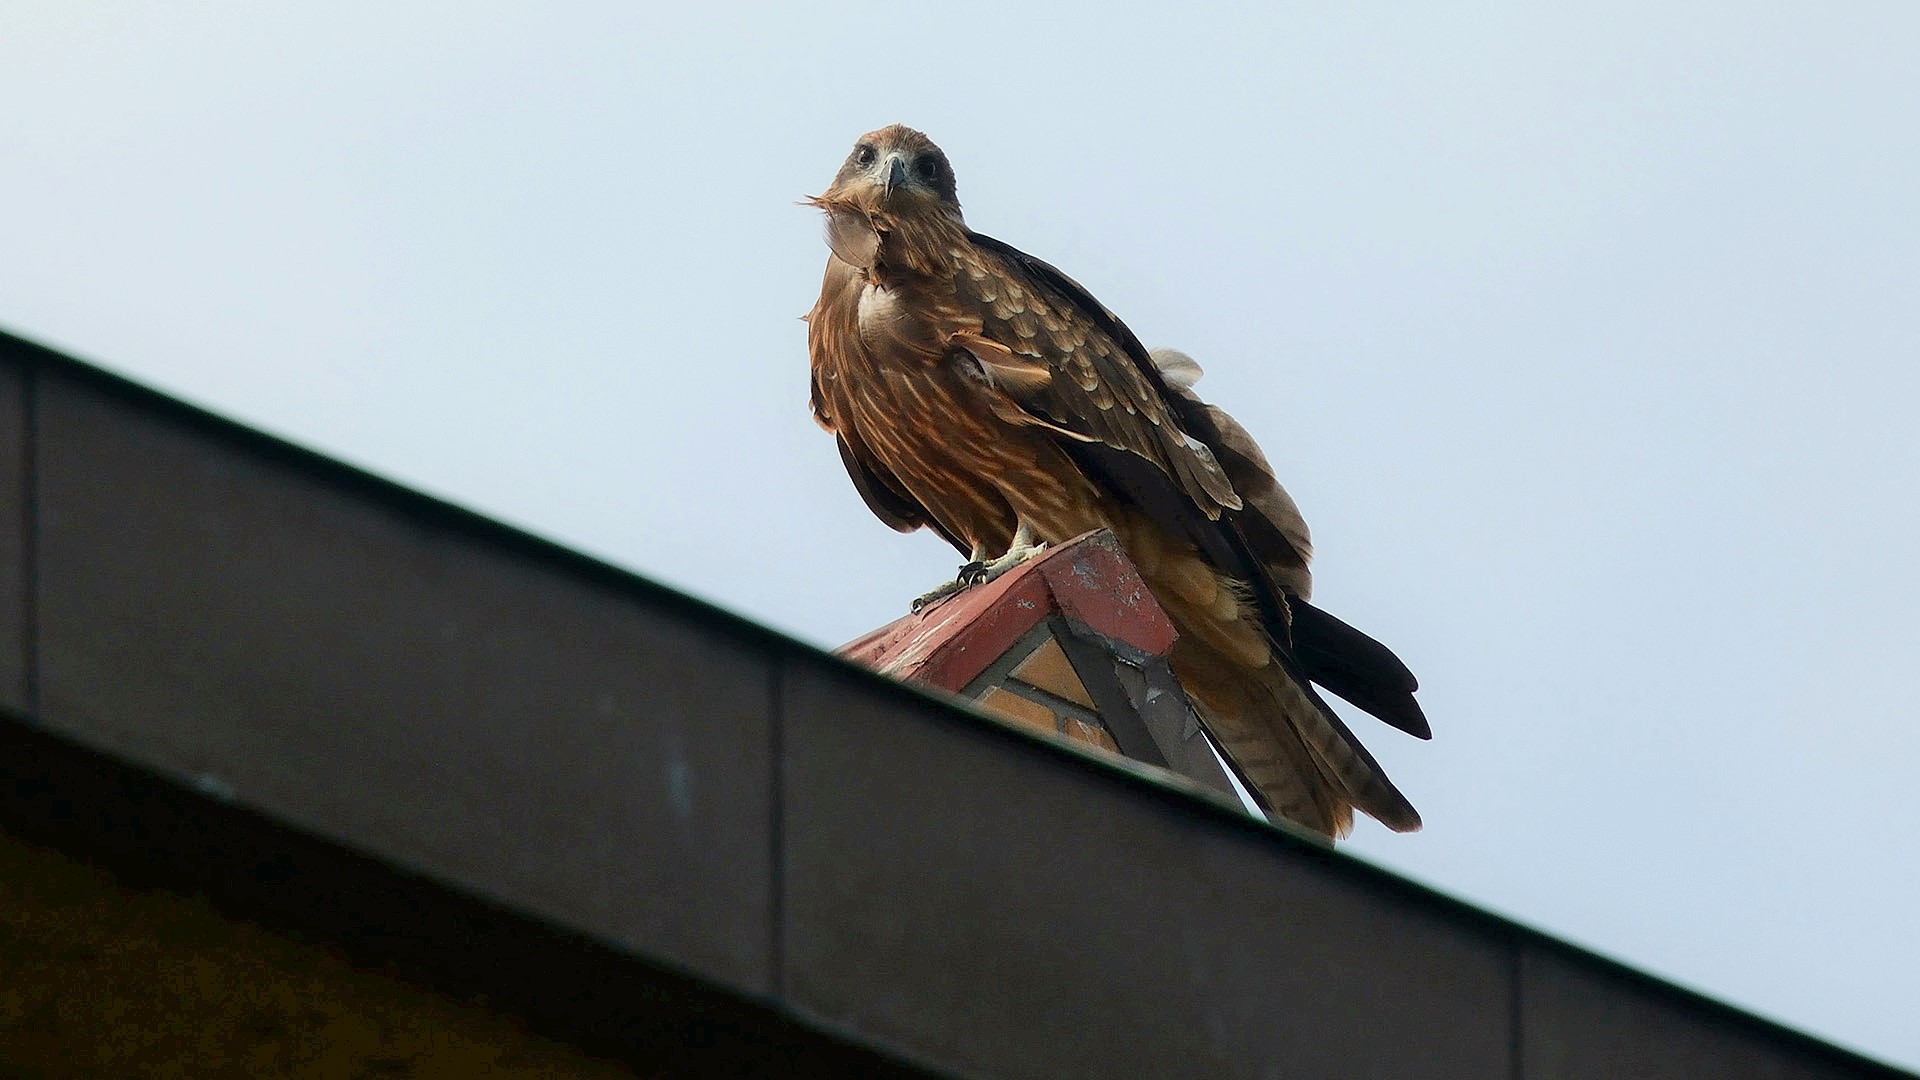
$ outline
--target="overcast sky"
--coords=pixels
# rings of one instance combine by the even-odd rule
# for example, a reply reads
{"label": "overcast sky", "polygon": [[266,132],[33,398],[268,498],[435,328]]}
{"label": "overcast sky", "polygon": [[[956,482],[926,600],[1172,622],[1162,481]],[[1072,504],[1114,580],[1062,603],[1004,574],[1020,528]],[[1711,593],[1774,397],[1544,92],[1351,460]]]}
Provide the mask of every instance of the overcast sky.
{"label": "overcast sky", "polygon": [[1914,679],[1920,597],[1920,5],[1745,3],[1276,5],[1256,13],[1194,4],[769,6],[594,4],[0,2],[0,324],[237,418],[661,580],[828,647],[893,618],[958,561],[937,538],[898,536],[870,517],[808,413],[803,324],[826,255],[816,214],[794,203],[824,188],[857,134],[896,120],[923,128],[950,153],[970,225],[1055,263],[1089,287],[1149,344],[1184,347],[1209,369],[1201,388],[1259,437],[1314,529],[1319,603],[1392,645],[1419,673],[1436,738],[1421,744],[1368,720],[1355,727],[1427,818],[1426,832],[1404,838],[1364,823],[1346,850],[1623,960],[1888,1060],[1920,1067],[1920,816]]}

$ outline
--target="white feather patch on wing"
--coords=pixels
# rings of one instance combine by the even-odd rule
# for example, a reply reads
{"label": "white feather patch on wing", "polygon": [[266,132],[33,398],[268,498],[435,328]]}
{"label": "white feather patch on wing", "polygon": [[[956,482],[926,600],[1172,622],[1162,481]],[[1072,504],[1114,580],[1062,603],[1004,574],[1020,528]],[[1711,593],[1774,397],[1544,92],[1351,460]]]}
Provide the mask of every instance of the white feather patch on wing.
{"label": "white feather patch on wing", "polygon": [[1169,388],[1177,390],[1192,388],[1203,376],[1203,370],[1195,360],[1183,352],[1175,349],[1163,348],[1150,351],[1149,356]]}

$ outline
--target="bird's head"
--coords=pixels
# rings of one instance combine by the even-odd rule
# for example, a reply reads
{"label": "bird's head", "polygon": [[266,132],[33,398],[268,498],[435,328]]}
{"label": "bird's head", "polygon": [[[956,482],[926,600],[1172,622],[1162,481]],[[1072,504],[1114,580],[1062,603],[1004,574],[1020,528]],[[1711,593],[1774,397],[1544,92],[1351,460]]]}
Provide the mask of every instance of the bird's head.
{"label": "bird's head", "polygon": [[822,199],[839,203],[859,205],[869,209],[902,213],[937,209],[958,219],[960,212],[953,173],[945,154],[923,133],[896,123],[860,137]]}

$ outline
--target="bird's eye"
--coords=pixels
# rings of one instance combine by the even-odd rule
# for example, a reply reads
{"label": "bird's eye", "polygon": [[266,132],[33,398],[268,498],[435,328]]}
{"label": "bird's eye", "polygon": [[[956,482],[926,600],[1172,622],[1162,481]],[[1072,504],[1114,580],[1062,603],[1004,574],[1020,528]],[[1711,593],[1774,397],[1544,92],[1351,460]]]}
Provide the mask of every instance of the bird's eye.
{"label": "bird's eye", "polygon": [[876,151],[874,147],[865,143],[856,145],[854,153],[854,161],[857,166],[864,167],[871,165],[876,157]]}
{"label": "bird's eye", "polygon": [[922,157],[916,164],[916,171],[920,178],[927,181],[936,181],[940,174],[940,164],[937,158],[930,157]]}

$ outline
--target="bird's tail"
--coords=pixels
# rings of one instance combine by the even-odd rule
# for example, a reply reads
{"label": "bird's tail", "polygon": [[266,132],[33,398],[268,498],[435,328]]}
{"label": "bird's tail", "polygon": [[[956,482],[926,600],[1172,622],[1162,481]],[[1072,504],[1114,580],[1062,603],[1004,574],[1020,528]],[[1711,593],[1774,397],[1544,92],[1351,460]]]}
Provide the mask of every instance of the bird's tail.
{"label": "bird's tail", "polygon": [[1206,716],[1212,736],[1268,812],[1337,839],[1350,832],[1355,808],[1397,831],[1414,831],[1422,825],[1418,814],[1350,731],[1274,643],[1241,585],[1218,572],[1190,547],[1151,527],[1122,528],[1122,540],[1136,567],[1181,634],[1170,657],[1174,672]]}

